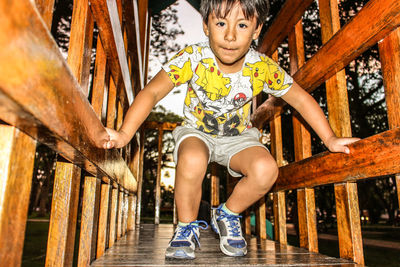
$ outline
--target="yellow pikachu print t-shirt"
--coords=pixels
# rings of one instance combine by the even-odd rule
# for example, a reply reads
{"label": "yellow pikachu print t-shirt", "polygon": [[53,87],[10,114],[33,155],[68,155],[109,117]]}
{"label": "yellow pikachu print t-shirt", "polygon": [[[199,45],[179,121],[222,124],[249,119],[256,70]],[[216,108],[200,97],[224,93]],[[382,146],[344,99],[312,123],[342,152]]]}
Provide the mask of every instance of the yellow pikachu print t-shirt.
{"label": "yellow pikachu print t-shirt", "polygon": [[207,42],[186,47],[179,52],[167,63],[163,67],[175,85],[188,84],[183,108],[185,118],[184,125],[195,128],[203,132],[216,136],[229,136],[238,135],[251,126],[250,119],[251,99],[263,91],[277,97],[281,97],[289,90],[293,83],[293,79],[274,61],[251,48],[246,55],[242,70],[236,73],[225,74],[220,71],[212,51]]}

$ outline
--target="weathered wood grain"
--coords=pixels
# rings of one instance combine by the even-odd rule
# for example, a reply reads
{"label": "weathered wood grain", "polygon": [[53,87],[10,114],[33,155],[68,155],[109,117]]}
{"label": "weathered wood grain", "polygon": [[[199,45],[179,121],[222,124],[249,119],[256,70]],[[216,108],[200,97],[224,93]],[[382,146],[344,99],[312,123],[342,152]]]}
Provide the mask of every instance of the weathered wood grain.
{"label": "weathered wood grain", "polygon": [[297,189],[297,201],[298,215],[299,235],[299,239],[300,247],[305,248],[312,252],[318,252],[318,243],[317,226],[317,222],[315,208],[315,202],[314,189],[308,188],[303,189]]}
{"label": "weathered wood grain", "polygon": [[139,137],[139,166],[138,175],[137,180],[138,178],[137,195],[136,216],[136,225],[140,224],[141,215],[142,201],[143,180],[143,174],[144,154],[145,133],[145,131],[142,125],[139,131],[140,132]]}
{"label": "weathered wood grain", "polygon": [[111,203],[111,209],[109,227],[109,244],[108,246],[109,248],[113,246],[116,240],[116,225],[118,202],[118,190],[117,188],[113,188],[112,190]]}
{"label": "weathered wood grain", "polygon": [[110,185],[105,183],[103,183],[102,185],[101,183],[100,200],[99,221],[97,239],[97,243],[96,258],[97,258],[101,257],[104,253],[106,249],[107,232],[108,218],[108,212],[110,208]]}
{"label": "weathered wood grain", "polygon": [[[385,91],[385,97],[387,109],[387,113],[389,125],[390,128],[400,127],[400,113],[398,109],[400,105],[400,28],[398,28],[389,35],[381,42],[379,44],[379,51],[381,62],[382,71]],[[398,202],[400,205],[400,174],[396,174],[396,186],[397,190]]]}
{"label": "weathered wood grain", "polygon": [[93,81],[92,97],[91,104],[100,121],[102,118],[102,114],[104,102],[104,96],[107,85],[107,93],[108,91],[108,84],[106,84],[107,61],[105,53],[102,44],[98,39],[96,49],[96,57],[94,74]]}
{"label": "weathered wood grain", "polygon": [[26,223],[28,213],[29,199],[32,181],[32,176],[36,145],[34,140],[14,127],[5,125],[0,125],[0,219],[0,263],[4,266],[20,266],[22,257]]}
{"label": "weathered wood grain", "polygon": [[78,262],[77,266],[89,266],[93,258],[94,260],[96,247],[95,245],[95,241],[97,238],[97,232],[98,214],[97,209],[99,205],[100,195],[100,180],[95,177],[85,176],[84,187],[82,209],[81,221],[80,234],[79,245]]}
{"label": "weathered wood grain", "polygon": [[350,259],[359,264],[364,264],[363,248],[361,231],[359,207],[358,203],[357,184],[348,182],[347,183],[335,184],[335,193],[336,213],[338,230],[339,246],[340,258]]}
{"label": "weathered wood grain", "polygon": [[267,239],[266,222],[266,205],[265,196],[264,196],[257,202],[256,217],[256,232],[258,237],[262,239]]}
{"label": "weathered wood grain", "polygon": [[137,196],[135,195],[129,195],[128,198],[128,204],[127,223],[127,231],[131,231],[135,229],[136,225],[135,220],[136,222],[136,206]]}
{"label": "weathered wood grain", "polygon": [[73,11],[72,15],[70,39],[68,53],[68,64],[73,74],[76,78],[82,89],[84,94],[88,97],[89,91],[89,82],[91,58],[93,36],[94,22],[89,6],[89,0],[75,0],[73,6]]}
{"label": "weathered wood grain", "polygon": [[218,239],[210,228],[207,230],[201,230],[201,249],[196,249],[196,259],[192,260],[165,260],[165,250],[172,235],[174,230],[174,226],[170,224],[161,224],[157,226],[147,224],[143,224],[141,227],[131,232],[124,238],[119,241],[115,246],[106,252],[105,256],[92,263],[92,266],[96,267],[117,266],[127,266],[131,267],[136,266],[230,266],[234,267],[243,266],[348,266],[358,266],[347,260],[330,257],[315,253],[311,253],[304,249],[287,245],[282,245],[270,240],[263,240],[249,235],[245,237],[248,244],[248,254],[244,257],[227,257],[220,251]]}
{"label": "weathered wood grain", "polygon": [[[319,51],[300,69],[292,77],[305,89],[310,93],[318,86],[341,70],[353,60],[385,37],[400,25],[400,2],[391,0],[371,0],[363,7],[361,11],[339,31],[333,37],[330,41],[323,45]],[[281,113],[285,104],[284,102],[279,102],[276,98],[271,98],[261,104],[257,111],[252,117],[253,124],[259,128],[267,121],[277,114]]]}
{"label": "weathered wood grain", "polygon": [[279,169],[279,176],[273,190],[277,191],[294,189],[306,187],[313,187],[321,185],[351,181],[355,181],[373,177],[400,173],[400,159],[398,156],[400,153],[400,128],[396,128],[364,139],[349,146],[351,153],[349,154],[324,152],[309,158],[290,164]]}
{"label": "weathered wood grain", "polygon": [[39,11],[41,15],[43,20],[48,28],[49,29],[51,29],[52,21],[53,17],[54,5],[54,0],[35,0],[36,6]]}
{"label": "weathered wood grain", "polygon": [[285,192],[281,191],[279,192],[274,192],[273,195],[273,202],[274,224],[274,239],[278,242],[283,245],[287,245],[287,240],[286,219],[286,209]]}
{"label": "weathered wood grain", "polygon": [[[0,118],[8,123],[17,127],[35,139],[46,144],[69,160],[85,169],[93,175],[107,176],[121,184],[132,192],[136,191],[136,183],[135,179],[116,150],[106,151],[95,146],[106,139],[107,134],[70,71],[57,47],[30,1],[26,0],[13,1],[8,4],[0,2],[0,44],[2,48],[0,52]],[[14,12],[9,12],[10,8]]]}
{"label": "weathered wood grain", "polygon": [[122,223],[123,218],[124,202],[124,195],[123,191],[119,191],[118,195],[118,199],[117,218],[117,224],[116,229],[117,227],[116,233],[116,237],[118,241],[122,236],[122,229],[123,221]]}
{"label": "weathered wood grain", "polygon": [[77,220],[81,174],[81,169],[77,166],[69,163],[58,161],[56,167],[52,199],[52,204],[49,227],[46,255],[46,266],[72,266],[74,250],[76,228]]}

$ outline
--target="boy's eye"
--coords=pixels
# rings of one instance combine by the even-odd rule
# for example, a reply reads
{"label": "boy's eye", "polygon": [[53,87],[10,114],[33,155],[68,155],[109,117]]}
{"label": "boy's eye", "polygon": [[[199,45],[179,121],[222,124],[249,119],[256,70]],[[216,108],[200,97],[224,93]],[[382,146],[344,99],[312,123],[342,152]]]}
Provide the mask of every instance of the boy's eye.
{"label": "boy's eye", "polygon": [[241,23],[237,26],[239,26],[239,28],[243,29],[247,28],[247,25],[243,23]]}
{"label": "boy's eye", "polygon": [[225,25],[225,23],[223,22],[217,22],[216,25],[220,27],[226,26]]}

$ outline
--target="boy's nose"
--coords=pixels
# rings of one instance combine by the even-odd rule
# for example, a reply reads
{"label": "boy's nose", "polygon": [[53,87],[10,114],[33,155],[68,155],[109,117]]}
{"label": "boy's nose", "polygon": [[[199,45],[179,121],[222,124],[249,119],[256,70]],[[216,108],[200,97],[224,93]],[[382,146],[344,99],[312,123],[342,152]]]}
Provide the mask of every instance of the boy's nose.
{"label": "boy's nose", "polygon": [[230,28],[230,27],[226,30],[225,35],[225,40],[228,41],[235,41],[236,37],[236,33],[234,28]]}

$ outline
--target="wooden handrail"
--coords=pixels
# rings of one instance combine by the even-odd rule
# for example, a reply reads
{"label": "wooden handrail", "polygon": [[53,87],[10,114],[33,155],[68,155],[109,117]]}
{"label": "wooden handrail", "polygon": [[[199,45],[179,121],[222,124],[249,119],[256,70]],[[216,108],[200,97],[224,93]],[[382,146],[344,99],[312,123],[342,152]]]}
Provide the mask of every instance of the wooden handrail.
{"label": "wooden handrail", "polygon": [[30,1],[13,1],[9,4],[1,3],[0,8],[1,23],[0,28],[0,64],[1,68],[0,79],[0,118],[4,121],[17,127],[35,139],[49,146],[70,161],[80,166],[95,176],[105,175],[132,192],[136,192],[136,181],[126,164],[116,149],[106,151],[95,146],[96,142],[107,135],[104,128],[70,71],[56,45],[48,33],[48,29],[40,18],[35,8]]}
{"label": "wooden handrail", "polygon": [[349,146],[351,151],[350,155],[339,153],[324,152],[309,158],[281,167],[279,171],[279,176],[273,190],[278,191],[317,186],[335,183],[354,181],[374,177],[400,173],[400,159],[398,155],[400,155],[400,128],[396,128],[364,139]]}
{"label": "wooden handrail", "polygon": [[[334,74],[345,67],[353,60],[386,36],[400,25],[400,2],[389,0],[370,0],[358,14],[339,31],[301,68],[292,77],[305,89],[309,92],[311,92]],[[260,128],[264,123],[282,112],[285,102],[272,97],[258,107],[252,118],[253,124]],[[273,35],[268,37],[273,39]]]}

